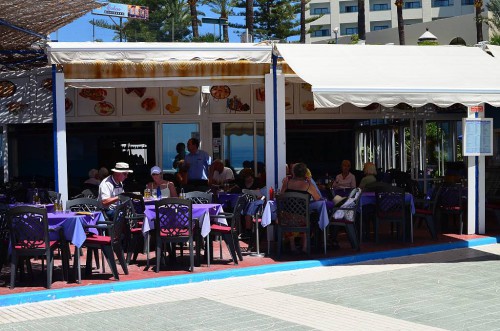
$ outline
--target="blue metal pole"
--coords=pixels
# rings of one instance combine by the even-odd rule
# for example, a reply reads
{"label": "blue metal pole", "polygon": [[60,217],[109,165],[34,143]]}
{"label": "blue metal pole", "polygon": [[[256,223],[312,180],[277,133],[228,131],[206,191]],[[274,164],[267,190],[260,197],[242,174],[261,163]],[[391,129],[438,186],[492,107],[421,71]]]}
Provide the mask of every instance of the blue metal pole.
{"label": "blue metal pole", "polygon": [[276,190],[278,187],[278,166],[280,166],[278,163],[278,135],[277,130],[278,132],[277,123],[278,118],[277,111],[278,102],[277,99],[277,65],[278,57],[274,54],[272,54],[272,61],[273,83],[273,114],[274,124],[273,122],[274,128],[274,172],[275,184],[274,186]]}
{"label": "blue metal pole", "polygon": [[56,90],[56,76],[57,70],[56,65],[52,64],[52,82],[53,82],[52,86],[53,108],[53,141],[54,159],[55,181],[55,191],[58,191],[59,185],[59,181],[58,164],[57,131],[57,113]]}

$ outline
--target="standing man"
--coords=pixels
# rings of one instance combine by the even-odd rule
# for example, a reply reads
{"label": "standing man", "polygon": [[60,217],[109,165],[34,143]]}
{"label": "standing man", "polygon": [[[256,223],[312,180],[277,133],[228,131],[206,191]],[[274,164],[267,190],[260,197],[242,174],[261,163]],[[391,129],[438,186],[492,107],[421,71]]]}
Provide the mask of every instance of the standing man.
{"label": "standing man", "polygon": [[208,180],[209,170],[211,163],[211,157],[204,151],[199,149],[200,144],[199,140],[195,138],[190,138],[187,143],[187,148],[189,152],[185,157],[185,163],[189,166],[188,173],[188,184],[196,187],[208,185]]}
{"label": "standing man", "polygon": [[124,192],[123,185],[123,181],[127,178],[128,174],[133,172],[129,167],[128,163],[123,162],[119,162],[115,164],[115,168],[111,169],[112,173],[111,175],[102,180],[99,186],[99,191],[98,200],[102,203],[105,212],[109,219],[112,219],[114,215],[114,210],[117,205],[119,200],[118,195]]}

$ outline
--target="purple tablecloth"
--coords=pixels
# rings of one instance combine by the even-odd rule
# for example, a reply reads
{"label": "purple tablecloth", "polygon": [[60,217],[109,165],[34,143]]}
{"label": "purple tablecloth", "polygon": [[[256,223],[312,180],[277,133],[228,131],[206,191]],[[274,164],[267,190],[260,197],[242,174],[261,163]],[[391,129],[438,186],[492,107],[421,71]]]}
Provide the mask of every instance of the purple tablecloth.
{"label": "purple tablecloth", "polygon": [[50,213],[54,212],[54,204],[50,203],[51,204],[42,204],[38,205],[27,203],[17,203],[13,204],[9,204],[9,208],[11,208],[21,206],[26,206],[39,207],[43,207],[48,211],[46,212]]}
{"label": "purple tablecloth", "polygon": [[[360,206],[362,207],[365,205],[373,204],[373,206],[376,202],[375,192],[363,192],[360,199]],[[412,214],[415,214],[415,208],[413,195],[407,192],[405,194],[405,203],[409,205],[410,206],[410,210]]]}
{"label": "purple tablecloth", "polygon": [[[96,212],[91,215],[79,215],[74,212],[60,212],[56,213],[47,213],[48,218],[49,228],[55,228],[61,226],[64,232],[65,238],[77,247],[81,247],[86,238],[86,234],[83,225],[86,224],[95,225],[100,220],[104,220],[103,216],[101,212]],[[51,239],[54,240],[58,239],[59,233],[51,233]],[[97,234],[97,230],[93,228],[86,230]]]}
{"label": "purple tablecloth", "polygon": [[[315,211],[319,212],[319,226],[321,230],[325,229],[329,223],[328,210],[328,206],[334,207],[332,202],[327,200],[319,200],[317,201],[311,201],[309,205],[310,212]],[[261,223],[264,227],[268,226],[271,222],[271,220],[276,219],[276,206],[275,201],[270,200],[265,206],[263,214]]]}
{"label": "purple tablecloth", "polygon": [[[206,237],[210,232],[210,215],[216,215],[220,213],[224,212],[221,204],[192,204],[192,217],[199,220],[199,226],[201,230],[201,236]],[[146,217],[145,222],[143,222],[143,233],[146,234],[155,227],[154,220],[156,217],[155,205],[146,205],[145,215]],[[216,220],[217,222],[228,225],[226,219],[221,218]]]}

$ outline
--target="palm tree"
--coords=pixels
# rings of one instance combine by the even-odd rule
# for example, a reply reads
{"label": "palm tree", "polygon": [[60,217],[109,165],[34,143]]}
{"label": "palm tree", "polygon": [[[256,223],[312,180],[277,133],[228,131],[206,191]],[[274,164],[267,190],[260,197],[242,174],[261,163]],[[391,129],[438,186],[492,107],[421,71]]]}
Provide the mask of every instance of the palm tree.
{"label": "palm tree", "polygon": [[483,19],[481,14],[483,5],[483,1],[481,0],[474,0],[475,13],[476,29],[476,35],[477,43],[483,41],[482,26]]}
{"label": "palm tree", "polygon": [[395,3],[397,10],[398,29],[399,41],[400,45],[405,45],[405,37],[404,28],[403,9],[404,1],[402,0],[396,0]]}
{"label": "palm tree", "polygon": [[197,38],[199,37],[198,24],[198,19],[197,4],[198,0],[188,0],[188,4],[190,9],[191,20],[191,24],[192,28],[193,38]]}
{"label": "palm tree", "polygon": [[246,0],[246,9],[245,13],[246,21],[246,27],[248,30],[249,35],[252,35],[253,37],[254,19],[254,1],[252,0]]}
{"label": "palm tree", "polygon": [[[231,0],[203,0],[202,5],[208,5],[211,9],[211,11],[215,13],[220,15],[220,19],[224,19],[227,21],[229,15],[234,15],[232,7],[233,1]],[[223,38],[224,42],[229,42],[228,30],[228,26],[226,23],[223,27]]]}
{"label": "palm tree", "polygon": [[365,1],[363,0],[358,0],[358,36],[360,40],[365,40],[366,38],[365,16]]}
{"label": "palm tree", "polygon": [[306,22],[305,18],[306,10],[306,2],[307,4],[308,0],[300,0],[300,43],[305,43],[306,31]]}

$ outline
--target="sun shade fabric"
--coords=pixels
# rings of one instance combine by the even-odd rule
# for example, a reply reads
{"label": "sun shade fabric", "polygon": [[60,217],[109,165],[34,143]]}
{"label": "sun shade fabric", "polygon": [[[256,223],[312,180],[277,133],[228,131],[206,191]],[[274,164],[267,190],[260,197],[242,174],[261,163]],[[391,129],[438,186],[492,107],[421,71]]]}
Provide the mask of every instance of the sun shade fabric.
{"label": "sun shade fabric", "polygon": [[239,61],[244,60],[256,63],[270,63],[271,59],[271,46],[258,46],[251,44],[193,43],[121,43],[117,42],[95,43],[90,43],[58,42],[56,43],[48,43],[47,50],[51,64],[85,63],[94,62],[130,62],[134,63],[149,62],[184,61]]}
{"label": "sun shade fabric", "polygon": [[500,46],[492,45],[487,45],[487,50],[490,51],[495,58],[495,59],[500,60]]}
{"label": "sun shade fabric", "polygon": [[375,103],[391,107],[403,102],[415,107],[431,104],[445,107],[458,103],[469,106],[485,103],[500,107],[500,79],[495,73],[500,72],[500,62],[477,47],[445,46],[405,46],[383,45],[343,45],[315,44],[307,45],[277,44],[276,47],[280,54],[297,75],[311,85],[316,107],[321,108],[337,107],[345,103],[349,103],[362,107]]}

